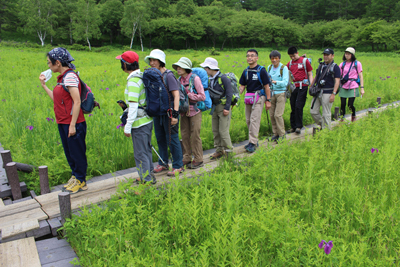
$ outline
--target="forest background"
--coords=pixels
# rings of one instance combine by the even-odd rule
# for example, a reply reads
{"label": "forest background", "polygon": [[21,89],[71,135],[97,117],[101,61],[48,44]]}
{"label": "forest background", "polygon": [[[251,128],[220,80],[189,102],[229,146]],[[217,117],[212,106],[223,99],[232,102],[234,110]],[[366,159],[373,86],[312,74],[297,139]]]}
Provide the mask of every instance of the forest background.
{"label": "forest background", "polygon": [[203,0],[0,0],[0,40],[23,42],[28,46],[62,45],[73,46],[74,50],[91,50],[91,46],[130,46],[143,51],[143,47],[167,49],[198,49],[214,47],[221,50],[249,47],[273,47],[296,45],[307,48],[342,47],[352,46],[363,51],[397,51],[400,38],[400,1],[396,0],[244,0],[225,0],[219,1]]}

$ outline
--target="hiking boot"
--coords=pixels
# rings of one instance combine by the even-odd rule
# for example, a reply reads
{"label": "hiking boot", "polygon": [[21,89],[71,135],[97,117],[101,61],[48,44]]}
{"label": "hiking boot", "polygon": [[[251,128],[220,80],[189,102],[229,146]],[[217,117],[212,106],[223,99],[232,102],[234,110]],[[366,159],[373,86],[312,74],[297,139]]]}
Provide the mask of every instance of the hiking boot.
{"label": "hiking boot", "polygon": [[276,135],[274,136],[269,140],[272,141],[277,141],[279,138],[280,137]]}
{"label": "hiking boot", "polygon": [[203,162],[199,162],[193,161],[189,167],[191,169],[196,169],[201,167],[204,166]]}
{"label": "hiking boot", "polygon": [[294,128],[292,128],[288,130],[287,133],[293,133],[297,130]]}
{"label": "hiking boot", "polygon": [[63,191],[71,185],[73,184],[74,180],[76,180],[76,178],[73,174],[70,179],[68,181],[63,187],[63,189],[62,187]]}
{"label": "hiking boot", "polygon": [[351,116],[351,122],[357,121],[356,120],[356,116]]}
{"label": "hiking boot", "polygon": [[178,169],[171,168],[173,169],[167,173],[167,176],[175,176],[176,173],[178,173],[178,174],[183,172],[184,170],[184,168],[182,167]]}
{"label": "hiking boot", "polygon": [[169,166],[159,165],[154,169],[154,173],[158,173],[169,170]]}
{"label": "hiking boot", "polygon": [[87,181],[82,181],[82,182],[76,179],[75,179],[73,183],[67,188],[66,187],[65,192],[70,192],[68,193],[73,194],[82,191],[86,191],[88,188],[86,182]]}
{"label": "hiking boot", "polygon": [[210,160],[215,160],[220,158],[224,156],[224,152],[222,151],[217,152],[213,153],[210,157]]}
{"label": "hiking boot", "polygon": [[153,185],[157,183],[156,177],[153,176],[151,181],[144,181],[143,183],[146,185]]}
{"label": "hiking boot", "polygon": [[250,153],[254,153],[256,149],[256,146],[258,146],[258,143],[257,144],[257,145],[256,145],[252,143],[250,143],[246,150],[246,151]]}
{"label": "hiking boot", "polygon": [[183,166],[190,167],[191,163],[191,161],[183,161]]}
{"label": "hiking boot", "polygon": [[295,134],[300,134],[301,132],[301,128],[296,128],[295,132],[297,133]]}
{"label": "hiking boot", "polygon": [[249,145],[250,145],[250,141],[248,144],[244,146],[244,147],[246,150]]}
{"label": "hiking boot", "polygon": [[279,136],[276,140],[277,143],[283,142],[286,138],[286,137],[284,134],[283,136]]}

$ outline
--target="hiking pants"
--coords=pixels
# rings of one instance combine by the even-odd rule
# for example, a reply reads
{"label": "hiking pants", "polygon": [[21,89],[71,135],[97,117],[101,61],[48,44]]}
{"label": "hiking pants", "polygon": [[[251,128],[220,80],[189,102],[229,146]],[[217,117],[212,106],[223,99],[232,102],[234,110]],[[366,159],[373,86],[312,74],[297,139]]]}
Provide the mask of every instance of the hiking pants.
{"label": "hiking pants", "polygon": [[308,86],[303,86],[302,89],[296,88],[297,89],[292,92],[290,99],[291,111],[290,118],[291,128],[293,129],[300,128],[300,130],[303,126],[303,109],[305,105],[307,98]]}
{"label": "hiking pants", "polygon": [[69,129],[70,124],[58,124],[58,128],[64,150],[65,155],[72,172],[72,175],[76,177],[80,182],[86,181],[86,174],[88,165],[86,155],[86,145],[85,140],[87,129],[86,122],[76,123],[76,133],[74,136],[68,137]]}
{"label": "hiking pants", "polygon": [[[163,161],[168,165],[168,146],[172,155],[172,167],[177,170],[183,166],[182,157],[182,151],[180,142],[179,137],[179,121],[176,125],[171,125],[171,119],[167,115],[159,116],[153,117],[154,128],[158,146],[159,148],[159,154]],[[159,158],[158,165],[163,165],[162,161]]]}
{"label": "hiking pants", "polygon": [[212,130],[214,138],[214,147],[216,148],[216,152],[233,152],[233,148],[229,132],[230,126],[232,110],[226,117],[223,113],[225,105],[219,104],[216,107],[214,112],[212,116]]}
{"label": "hiking pants", "polygon": [[271,108],[269,109],[269,113],[271,121],[272,129],[273,133],[275,136],[279,136],[281,137],[285,135],[285,131],[284,122],[283,116],[285,107],[286,100],[285,93],[281,93],[279,94],[274,94],[271,99]]}
{"label": "hiking pants", "polygon": [[151,140],[153,124],[151,122],[147,124],[140,127],[131,129],[131,135],[133,143],[134,157],[136,165],[136,168],[142,181],[152,181],[151,173],[154,169],[152,158]]}
{"label": "hiking pants", "polygon": [[259,130],[260,128],[261,116],[266,98],[265,96],[261,96],[257,102],[254,106],[254,109],[252,109],[253,105],[245,105],[245,111],[246,121],[249,131],[249,142],[254,144],[256,145],[258,141]]}
{"label": "hiking pants", "polygon": [[352,116],[356,116],[356,113],[354,105],[355,97],[345,98],[341,97],[341,116],[343,116],[344,118],[346,107],[346,101],[348,98],[348,106],[351,112],[352,112]]}
{"label": "hiking pants", "polygon": [[200,137],[200,133],[202,118],[202,113],[200,112],[195,115],[191,117],[184,115],[181,116],[180,124],[182,141],[183,151],[183,161],[187,161],[192,162],[192,154],[193,154],[195,162],[203,162],[203,154],[202,141]]}
{"label": "hiking pants", "polygon": [[[313,97],[311,105],[313,107],[310,111],[311,114],[316,124],[320,125],[323,129],[327,127],[331,130],[331,110],[333,103],[330,103],[329,101],[331,94],[322,94],[322,98],[317,97]],[[322,105],[322,117],[320,113],[320,108]]]}

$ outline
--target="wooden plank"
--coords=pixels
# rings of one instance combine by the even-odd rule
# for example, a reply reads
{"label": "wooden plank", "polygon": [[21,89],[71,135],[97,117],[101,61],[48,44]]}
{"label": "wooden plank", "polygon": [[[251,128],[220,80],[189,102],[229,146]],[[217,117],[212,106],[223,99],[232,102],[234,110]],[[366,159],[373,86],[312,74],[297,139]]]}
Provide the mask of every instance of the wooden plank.
{"label": "wooden plank", "polygon": [[56,237],[52,238],[39,241],[36,241],[36,244],[38,253],[41,253],[45,251],[51,250],[52,248],[56,248],[60,247],[69,246],[69,244],[66,239],[59,239]]}
{"label": "wooden plank", "polygon": [[48,218],[48,217],[43,211],[41,208],[37,208],[35,209],[34,209],[19,213],[8,216],[0,217],[0,229],[2,229],[7,226],[24,222],[24,221],[36,219],[36,220],[40,221]]}
{"label": "wooden plank", "polygon": [[40,204],[35,200],[33,199],[29,199],[31,200],[28,200],[10,205],[2,207],[0,207],[0,218],[2,217],[9,216],[15,214],[16,214],[30,210],[40,208]]}
{"label": "wooden plank", "polygon": [[48,222],[46,221],[48,220],[41,220],[43,221],[39,221],[39,228],[37,229],[26,232],[26,237],[30,237],[32,236],[36,238],[41,237],[47,235],[51,233],[51,230]]}
{"label": "wooden plank", "polygon": [[53,241],[54,246],[50,247],[47,248],[49,249],[43,250],[38,250],[40,261],[42,265],[53,263],[58,267],[57,262],[63,260],[71,258],[77,257],[76,254],[69,244],[67,242],[67,245],[61,244],[61,246],[56,246],[60,243],[54,242]]}
{"label": "wooden plank", "polygon": [[46,221],[49,223],[49,224],[51,232],[53,236],[57,236],[57,233],[58,229],[62,227],[62,225],[59,219],[55,218],[53,218]]}
{"label": "wooden plank", "polygon": [[0,208],[5,206],[5,205],[2,199],[0,197]]}
{"label": "wooden plank", "polygon": [[9,267],[27,267],[25,266],[34,267],[41,267],[41,265],[36,245],[33,236],[28,238],[21,239],[1,244],[0,245],[0,255],[1,261],[0,266]]}
{"label": "wooden plank", "polygon": [[21,233],[19,234],[6,239],[1,239],[0,237],[0,243],[4,243],[12,241],[26,238],[26,234],[25,233]]}
{"label": "wooden plank", "polygon": [[25,201],[33,199],[31,196],[30,196],[16,200],[13,201],[13,205],[14,204]]}
{"label": "wooden plank", "polygon": [[75,267],[80,267],[80,265],[74,265],[69,262],[73,261],[77,257],[73,257],[73,258],[66,259],[51,263],[42,265],[42,267]]}
{"label": "wooden plank", "polygon": [[25,232],[39,228],[39,223],[37,219],[33,219],[31,220],[27,220],[20,223],[9,225],[1,229],[2,237],[2,239],[4,239],[17,235],[21,233],[25,233]]}

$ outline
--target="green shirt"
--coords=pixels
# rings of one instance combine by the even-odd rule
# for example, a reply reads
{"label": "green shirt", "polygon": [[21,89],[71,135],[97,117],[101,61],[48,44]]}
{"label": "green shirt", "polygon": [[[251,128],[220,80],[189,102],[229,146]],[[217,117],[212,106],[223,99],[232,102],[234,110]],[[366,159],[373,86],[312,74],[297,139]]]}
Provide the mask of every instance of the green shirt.
{"label": "green shirt", "polygon": [[135,119],[132,125],[132,128],[137,128],[152,122],[152,118],[146,115],[144,116],[138,116],[141,112],[140,107],[146,107],[146,95],[144,85],[142,79],[142,74],[140,70],[136,70],[129,75],[127,79],[127,85],[125,91],[125,97],[126,103],[131,102],[138,102],[139,106],[138,115]]}

